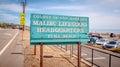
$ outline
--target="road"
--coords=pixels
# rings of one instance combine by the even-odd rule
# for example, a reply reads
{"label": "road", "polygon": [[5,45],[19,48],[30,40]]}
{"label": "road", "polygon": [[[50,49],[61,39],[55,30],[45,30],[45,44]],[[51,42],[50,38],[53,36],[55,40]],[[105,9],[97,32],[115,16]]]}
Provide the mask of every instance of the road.
{"label": "road", "polygon": [[[93,63],[98,65],[98,66],[100,66],[100,67],[110,67],[109,64],[111,65],[111,67],[120,67],[120,63],[119,63],[120,62],[120,58],[114,56],[111,56],[111,60],[110,60],[110,55],[109,54],[102,53],[103,52],[95,51],[95,50],[93,51]],[[82,47],[82,57],[85,58],[86,60],[88,60],[88,61],[92,61],[91,57],[92,57],[92,50],[84,47]],[[110,61],[111,61],[111,62]],[[110,63],[109,62],[110,62]]]}
{"label": "road", "polygon": [[19,32],[20,34],[19,30],[13,29],[0,29],[0,67],[24,67],[24,58],[22,46],[22,42],[20,38],[21,34],[20,36]]}
{"label": "road", "polygon": [[[110,59],[109,61],[110,58],[110,55],[108,54],[102,53],[97,51],[93,51],[93,63],[99,66],[100,67],[109,67],[109,63]],[[92,62],[92,50],[88,48],[84,47],[82,47],[82,58],[86,59],[88,61]],[[110,65],[111,63],[111,67],[120,67],[120,58],[119,58],[112,56],[111,57],[111,61]],[[75,46],[74,44],[73,48],[73,52],[76,56],[77,54],[77,45]],[[67,52],[68,51],[70,51],[70,45],[67,46]],[[66,46],[63,45],[62,48],[66,48]]]}

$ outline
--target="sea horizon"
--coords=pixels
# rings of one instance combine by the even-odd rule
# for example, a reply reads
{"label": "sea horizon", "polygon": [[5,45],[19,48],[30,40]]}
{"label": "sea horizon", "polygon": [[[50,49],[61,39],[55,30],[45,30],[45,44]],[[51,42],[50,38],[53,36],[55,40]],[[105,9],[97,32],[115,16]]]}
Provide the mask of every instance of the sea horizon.
{"label": "sea horizon", "polygon": [[90,32],[103,33],[109,33],[120,34],[120,29],[90,29]]}

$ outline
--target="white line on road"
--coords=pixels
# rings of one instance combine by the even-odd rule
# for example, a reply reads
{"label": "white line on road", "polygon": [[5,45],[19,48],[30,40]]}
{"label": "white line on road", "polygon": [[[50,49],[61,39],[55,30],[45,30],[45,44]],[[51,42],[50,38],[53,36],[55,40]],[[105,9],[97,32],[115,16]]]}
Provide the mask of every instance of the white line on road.
{"label": "white line on road", "polygon": [[16,34],[14,36],[8,43],[0,52],[0,57],[2,54],[11,43],[15,38],[18,34],[19,30],[18,30]]}
{"label": "white line on road", "polygon": [[[94,59],[105,59],[105,57],[97,57],[99,58],[92,58]],[[93,59],[91,58],[85,58],[85,59],[89,60]]]}
{"label": "white line on road", "polygon": [[88,54],[84,53],[83,52],[82,56],[86,56]]}

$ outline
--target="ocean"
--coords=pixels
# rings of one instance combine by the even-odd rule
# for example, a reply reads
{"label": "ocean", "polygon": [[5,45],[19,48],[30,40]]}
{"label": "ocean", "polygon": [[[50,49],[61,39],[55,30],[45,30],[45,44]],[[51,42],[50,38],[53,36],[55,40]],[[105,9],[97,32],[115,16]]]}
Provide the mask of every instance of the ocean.
{"label": "ocean", "polygon": [[94,32],[101,33],[109,33],[120,34],[120,29],[90,29],[90,32]]}

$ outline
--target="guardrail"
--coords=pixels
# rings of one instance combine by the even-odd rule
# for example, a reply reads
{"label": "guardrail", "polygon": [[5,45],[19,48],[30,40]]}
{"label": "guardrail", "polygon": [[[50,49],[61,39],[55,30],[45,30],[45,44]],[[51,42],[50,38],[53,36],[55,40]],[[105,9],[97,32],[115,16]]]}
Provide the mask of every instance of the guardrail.
{"label": "guardrail", "polygon": [[[90,62],[91,64],[91,66],[102,67],[120,67],[120,62],[119,64],[120,60],[120,54],[105,50],[93,47],[85,45],[81,45],[82,52],[81,50],[82,55],[86,52],[85,51],[89,54],[86,56],[81,56],[81,58],[85,60],[86,61]],[[71,45],[58,45],[58,47],[62,48],[67,51],[71,51],[71,47],[72,48],[72,52],[71,53],[75,55],[77,55],[76,52],[77,54],[76,50],[77,52],[77,46],[75,45],[69,46]],[[100,57],[104,57],[102,58],[95,58],[99,56]],[[100,55],[101,56],[98,55],[99,53]]]}

